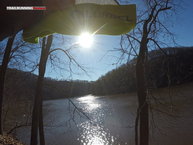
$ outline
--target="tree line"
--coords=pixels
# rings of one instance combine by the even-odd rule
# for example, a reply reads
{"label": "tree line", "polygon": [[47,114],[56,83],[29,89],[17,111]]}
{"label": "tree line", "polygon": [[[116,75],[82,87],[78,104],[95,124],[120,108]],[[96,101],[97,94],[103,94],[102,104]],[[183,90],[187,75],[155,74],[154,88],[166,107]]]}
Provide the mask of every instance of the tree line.
{"label": "tree line", "polygon": [[[56,80],[52,78],[45,78],[43,88],[43,93],[44,99],[57,99],[71,97],[81,96],[89,94],[102,95],[117,94],[135,92],[136,90],[136,77],[135,72],[136,58],[134,58],[127,63],[126,63],[102,76],[96,81],[66,80]],[[148,84],[148,88],[154,88],[167,87],[173,85],[177,85],[193,81],[193,64],[191,63],[193,60],[193,47],[172,47],[168,48],[163,48],[164,53],[160,50],[153,50],[149,52],[147,67],[147,72],[146,77]],[[33,73],[20,71],[16,69],[9,69],[7,74],[6,81],[6,92],[15,92],[16,97],[22,96],[27,97],[31,96],[34,92],[37,78]],[[31,91],[25,91],[29,89]]]}
{"label": "tree line", "polygon": [[[168,86],[181,84],[191,82],[193,81],[193,63],[192,65],[193,57],[193,47],[170,47],[168,48],[163,48],[161,52],[161,50],[154,50],[150,51],[148,55],[148,59],[146,69],[147,67],[146,79],[148,84],[148,88],[155,88],[166,87]],[[127,93],[136,91],[136,76],[135,72],[136,72],[135,68],[136,64],[136,58],[134,58],[126,64],[124,64],[117,68],[109,72],[105,75],[99,78],[96,82],[92,83],[92,92],[97,95],[107,95],[112,94]]]}

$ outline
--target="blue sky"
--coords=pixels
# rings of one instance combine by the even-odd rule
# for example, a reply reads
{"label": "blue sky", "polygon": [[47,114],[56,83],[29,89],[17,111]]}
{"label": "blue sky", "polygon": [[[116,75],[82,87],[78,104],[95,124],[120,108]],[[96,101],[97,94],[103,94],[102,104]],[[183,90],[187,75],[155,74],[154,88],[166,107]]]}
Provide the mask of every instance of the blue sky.
{"label": "blue sky", "polygon": [[[76,66],[72,66],[72,67],[74,74],[71,75],[73,76],[68,76],[71,74],[67,71],[58,71],[53,70],[48,64],[46,75],[48,77],[53,77],[59,79],[69,79],[90,80],[95,80],[99,78],[100,76],[117,67],[116,63],[121,54],[110,51],[114,48],[120,47],[119,43],[120,39],[120,36],[107,36],[97,35],[99,36],[94,36],[94,43],[92,47],[87,50],[83,48],[79,47],[80,48],[75,48],[72,52],[73,57],[77,60],[77,62],[83,66],[83,67],[87,72],[87,74]],[[60,57],[65,56],[62,54],[58,54],[59,53],[58,51],[57,55],[61,55]],[[69,46],[64,45],[64,48],[68,48]],[[76,42],[76,37],[72,39],[74,39],[74,42]],[[65,64],[68,70],[68,65],[67,63]],[[66,57],[63,59],[67,59]]]}
{"label": "blue sky", "polygon": [[174,17],[174,22],[175,22],[173,26],[173,31],[176,35],[176,40],[180,45],[185,46],[193,46],[193,0],[184,0],[182,4],[183,4],[180,9],[177,13],[175,19]]}

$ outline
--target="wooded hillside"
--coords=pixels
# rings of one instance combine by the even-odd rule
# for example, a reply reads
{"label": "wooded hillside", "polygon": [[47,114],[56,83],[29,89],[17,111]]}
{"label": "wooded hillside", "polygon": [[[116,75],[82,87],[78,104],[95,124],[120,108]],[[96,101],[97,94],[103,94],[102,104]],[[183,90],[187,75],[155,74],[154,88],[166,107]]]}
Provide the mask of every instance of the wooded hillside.
{"label": "wooded hillside", "polygon": [[[154,50],[148,53],[147,73],[146,76],[149,88],[155,88],[166,87],[172,85],[176,85],[193,81],[193,47],[177,47],[173,48],[165,48],[161,50]],[[92,90],[94,94],[103,95],[108,94],[112,94],[125,93],[132,92],[136,90],[136,83],[135,68],[136,62],[135,58],[129,62],[128,63],[121,66],[120,67],[109,72],[105,75],[101,77],[95,82],[93,83]]]}
{"label": "wooded hillside", "polygon": [[[71,81],[59,80],[55,80],[50,78],[46,78],[44,82],[44,88],[43,95],[44,99],[55,99],[68,97],[79,96],[89,94],[103,95],[112,94],[125,93],[132,92],[136,90],[135,63],[135,58],[129,62],[109,72],[94,82],[82,81],[77,80]],[[148,88],[154,88],[166,87],[169,85],[176,85],[193,81],[193,47],[178,47],[174,48],[165,48],[161,50],[154,50],[149,53],[147,68],[147,72]],[[6,98],[15,97],[13,98],[28,99],[32,100],[34,93],[37,76],[31,73],[21,71],[14,69],[9,69],[6,78],[6,83],[5,92]]]}

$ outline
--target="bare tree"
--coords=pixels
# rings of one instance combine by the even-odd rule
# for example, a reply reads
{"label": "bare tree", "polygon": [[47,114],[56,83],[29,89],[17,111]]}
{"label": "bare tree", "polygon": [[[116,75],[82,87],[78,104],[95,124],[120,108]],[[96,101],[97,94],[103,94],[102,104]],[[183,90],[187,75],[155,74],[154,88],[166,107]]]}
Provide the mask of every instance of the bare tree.
{"label": "bare tree", "polygon": [[[0,101],[0,121],[4,120],[3,119],[2,113],[3,107],[4,86],[5,84],[6,72],[8,67],[13,67],[18,69],[21,68],[23,69],[26,68],[26,70],[34,71],[36,67],[35,63],[34,58],[30,58],[29,55],[30,54],[34,53],[38,48],[33,46],[33,45],[23,41],[21,35],[21,33],[16,34],[10,37],[7,41],[6,48],[1,50],[0,60],[1,58],[0,81]],[[0,132],[2,135],[3,131],[3,125],[1,122],[0,128]]]}
{"label": "bare tree", "polygon": [[37,81],[35,94],[33,110],[32,119],[31,136],[31,145],[37,145],[38,131],[38,127],[40,132],[40,137],[41,145],[44,145],[45,143],[43,128],[42,105],[42,92],[44,76],[46,69],[46,65],[48,57],[49,52],[52,44],[53,37],[51,34],[50,36],[43,38],[41,54],[39,66],[39,70],[38,79]]}
{"label": "bare tree", "polygon": [[[43,145],[45,145],[44,129],[43,120],[43,109],[42,111],[43,96],[42,92],[44,81],[44,77],[46,69],[46,65],[49,57],[50,57],[50,61],[53,66],[57,64],[53,61],[61,58],[57,57],[57,54],[51,54],[57,51],[59,51],[63,53],[68,59],[69,61],[68,65],[69,69],[70,74],[71,73],[73,72],[71,66],[73,64],[77,66],[83,71],[86,73],[86,70],[77,62],[75,58],[71,55],[70,50],[77,46],[72,45],[71,47],[67,49],[59,48],[52,48],[54,47],[53,40],[53,35],[51,35],[44,38],[43,37],[40,60],[38,67],[39,67],[39,71],[38,78],[36,86],[34,102],[32,117],[31,137],[31,141],[30,144],[33,145],[37,145],[38,143],[38,128],[39,130],[40,144]],[[63,67],[59,66],[57,66],[61,69]],[[61,40],[62,42],[62,37]]]}
{"label": "bare tree", "polygon": [[176,5],[174,4],[172,0],[146,0],[142,8],[138,12],[138,21],[135,29],[130,33],[122,36],[121,43],[121,48],[117,50],[120,51],[124,54],[131,56],[133,55],[137,58],[136,67],[137,88],[138,102],[138,106],[137,115],[135,123],[135,141],[136,145],[140,144],[141,145],[149,145],[149,103],[147,83],[146,76],[146,64],[148,57],[148,52],[151,48],[155,49],[156,48],[160,49],[164,54],[165,52],[161,49],[165,46],[167,46],[167,42],[175,42],[174,35],[172,34],[167,26],[168,24],[168,16],[171,16],[172,12]]}
{"label": "bare tree", "polygon": [[8,65],[10,57],[11,51],[13,45],[14,37],[15,39],[15,34],[9,38],[6,46],[4,54],[2,63],[0,73],[0,134],[3,134],[3,129],[2,120],[3,122],[2,116],[3,100],[4,89],[4,85],[6,72]]}

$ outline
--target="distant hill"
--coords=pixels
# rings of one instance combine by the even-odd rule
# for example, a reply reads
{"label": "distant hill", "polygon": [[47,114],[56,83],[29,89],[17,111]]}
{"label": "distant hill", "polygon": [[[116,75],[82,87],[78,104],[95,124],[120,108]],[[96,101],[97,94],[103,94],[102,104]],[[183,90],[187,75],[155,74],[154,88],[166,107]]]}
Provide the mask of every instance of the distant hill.
{"label": "distant hill", "polygon": [[[37,76],[33,74],[28,72],[24,72],[19,70],[13,69],[8,69],[6,76],[5,91],[5,98],[15,97],[19,99],[27,99],[32,100],[34,95],[36,84]],[[45,78],[44,82],[43,93],[43,98],[46,99],[54,99],[70,97],[76,96],[85,95],[88,93],[89,93],[89,84],[91,84],[87,81],[81,81],[77,80],[73,81],[62,81],[56,80],[49,78]]]}
{"label": "distant hill", "polygon": [[[64,81],[56,80],[49,78],[45,78],[43,90],[43,99],[54,99],[70,97],[75,96],[80,96],[92,93],[97,95],[114,94],[125,93],[132,92],[136,90],[136,79],[135,72],[136,58],[127,63],[109,72],[94,82],[82,81],[77,80],[73,81]],[[148,88],[156,88],[165,87],[169,85],[175,85],[189,82],[193,82],[193,47],[176,47],[174,48],[164,48],[161,50],[154,50],[150,52],[148,56],[147,71],[146,77],[148,82]],[[6,78],[5,91],[5,98],[10,98],[27,99],[32,100],[34,93],[36,84],[37,76],[31,73],[21,71],[14,69],[8,69]]]}
{"label": "distant hill", "polygon": [[[161,50],[154,50],[149,52],[148,56],[148,60],[146,68],[147,73],[146,76],[149,88],[155,88],[166,87],[170,85],[176,85],[185,83],[193,81],[193,47],[177,47],[171,48],[164,48]],[[134,58],[134,59],[127,63],[109,72],[103,76],[98,79],[97,81],[92,84],[92,89],[93,93],[99,95],[125,93],[136,91],[136,79],[135,72],[136,58]]]}

